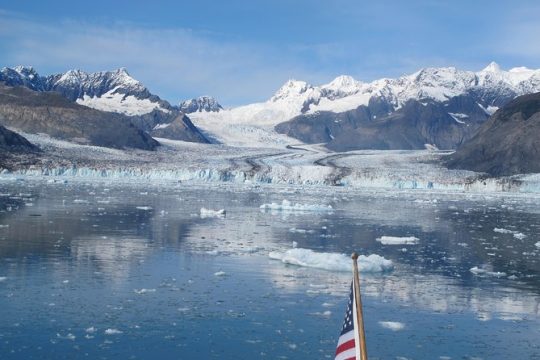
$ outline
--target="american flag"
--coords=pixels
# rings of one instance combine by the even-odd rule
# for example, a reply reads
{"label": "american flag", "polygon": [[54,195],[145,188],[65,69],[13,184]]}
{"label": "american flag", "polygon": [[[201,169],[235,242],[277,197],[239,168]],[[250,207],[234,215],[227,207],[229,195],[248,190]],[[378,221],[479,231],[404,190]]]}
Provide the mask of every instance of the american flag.
{"label": "american flag", "polygon": [[340,336],[338,342],[336,351],[335,360],[361,360],[360,349],[360,342],[358,338],[356,313],[357,315],[356,305],[354,295],[353,284],[351,284],[351,289],[347,309]]}

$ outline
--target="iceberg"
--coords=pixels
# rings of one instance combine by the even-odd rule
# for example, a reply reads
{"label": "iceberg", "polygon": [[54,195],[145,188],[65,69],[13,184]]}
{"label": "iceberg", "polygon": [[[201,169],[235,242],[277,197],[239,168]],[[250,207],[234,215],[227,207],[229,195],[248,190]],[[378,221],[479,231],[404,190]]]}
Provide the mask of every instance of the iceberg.
{"label": "iceberg", "polygon": [[384,245],[413,245],[418,244],[419,240],[419,239],[413,236],[407,237],[398,237],[386,236],[382,236],[376,239],[376,241],[377,241]]}
{"label": "iceberg", "polygon": [[[314,252],[313,250],[301,248],[293,248],[283,252],[279,251],[273,251],[268,254],[271,259],[278,260],[284,263],[299,266],[339,272],[345,272],[352,271],[351,258],[345,254],[335,253]],[[391,260],[388,260],[381,256],[374,254],[368,256],[360,255],[358,259],[358,266],[360,272],[372,273],[385,272],[393,269],[393,264]]]}

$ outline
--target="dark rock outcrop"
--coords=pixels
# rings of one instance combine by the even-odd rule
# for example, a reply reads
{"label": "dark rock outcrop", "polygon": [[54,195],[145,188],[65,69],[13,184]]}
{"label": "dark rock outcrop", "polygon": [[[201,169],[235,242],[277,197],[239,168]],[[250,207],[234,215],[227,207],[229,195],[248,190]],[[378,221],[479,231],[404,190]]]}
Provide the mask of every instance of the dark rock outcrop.
{"label": "dark rock outcrop", "polygon": [[30,143],[27,139],[20,135],[0,125],[0,150],[5,151],[25,152],[36,151],[40,150],[36,146]]}
{"label": "dark rock outcrop", "polygon": [[472,98],[465,96],[457,96],[443,103],[432,101],[424,101],[410,100],[396,111],[392,112],[385,102],[373,97],[368,106],[361,106],[353,110],[341,113],[327,112],[320,112],[298,116],[289,121],[276,126],[276,131],[301,140],[308,143],[326,143],[329,149],[337,151],[344,151],[362,149],[424,149],[426,144],[433,145],[440,149],[455,149],[472,136],[478,128],[489,116],[484,112]]}
{"label": "dark rock outcrop", "polygon": [[470,170],[487,173],[494,176],[500,176],[527,173],[540,173],[540,93],[537,93],[518,97],[499,110],[486,122],[480,128],[475,136],[464,144],[454,154],[450,155],[446,163],[449,168]]}
{"label": "dark rock outcrop", "polygon": [[120,114],[105,112],[93,109],[71,102],[56,92],[37,92],[24,87],[10,87],[0,83],[0,124],[29,133],[44,133],[53,137],[79,143],[116,148],[134,148],[148,150],[153,150],[160,144],[146,133],[135,126],[128,117]]}
{"label": "dark rock outcrop", "polygon": [[167,138],[167,139],[187,141],[192,142],[209,143],[208,139],[195,127],[189,118],[185,115],[181,113],[170,123],[160,125],[151,131],[151,135],[155,137]]}

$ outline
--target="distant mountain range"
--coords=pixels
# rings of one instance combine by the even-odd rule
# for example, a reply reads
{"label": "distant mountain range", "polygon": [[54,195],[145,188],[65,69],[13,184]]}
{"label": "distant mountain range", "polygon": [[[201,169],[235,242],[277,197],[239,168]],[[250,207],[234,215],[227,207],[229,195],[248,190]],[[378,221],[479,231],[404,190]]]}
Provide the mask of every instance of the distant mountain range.
{"label": "distant mountain range", "polygon": [[[471,137],[482,123],[499,108],[517,96],[540,91],[540,70],[533,70],[521,67],[503,71],[495,62],[477,72],[459,70],[453,67],[425,68],[413,74],[393,79],[381,79],[370,82],[361,82],[349,76],[340,76],[327,84],[315,86],[303,81],[289,80],[266,102],[252,104],[214,113],[193,114],[192,118],[195,124],[224,141],[230,140],[238,143],[241,138],[245,144],[251,146],[262,138],[271,138],[259,134],[260,129],[269,129],[307,143],[325,143],[331,150],[341,151],[359,149],[421,149],[427,146],[442,149],[454,149]],[[246,131],[246,125],[252,129],[246,134],[239,134]],[[259,138],[250,141],[250,134]]]}
{"label": "distant mountain range", "polygon": [[339,77],[327,85],[315,87],[302,82],[290,82],[284,85],[270,101],[297,104],[298,115],[287,121],[276,126],[276,131],[309,143],[326,143],[328,148],[339,151],[361,149],[419,149],[430,146],[442,149],[454,149],[473,136],[481,124],[500,107],[519,95],[540,91],[540,71],[520,68],[504,71],[495,62],[477,73],[450,68],[428,68],[397,79],[383,79],[368,83],[361,83],[349,77]]}
{"label": "distant mountain range", "polygon": [[[324,143],[330,150],[343,151],[359,149],[457,149],[463,144],[469,144],[491,115],[519,96],[540,92],[540,71],[521,67],[503,71],[495,62],[480,71],[476,72],[459,70],[453,67],[425,68],[413,74],[393,79],[381,79],[370,82],[361,82],[349,76],[340,76],[327,84],[315,86],[302,81],[289,80],[266,102],[225,109],[213,97],[203,96],[184,101],[174,106],[152,93],[141,83],[131,77],[125,69],[93,73],[74,70],[61,74],[42,76],[30,67],[3,68],[0,72],[0,82],[10,86],[22,86],[39,93],[54,91],[71,103],[93,108],[92,119],[109,119],[111,112],[125,116],[137,129],[156,137],[207,143],[209,137],[224,143],[245,146],[282,146],[299,140],[308,143]],[[132,146],[121,142],[110,145],[118,147]],[[3,110],[15,111],[5,102]],[[100,144],[96,137],[89,143]]]}

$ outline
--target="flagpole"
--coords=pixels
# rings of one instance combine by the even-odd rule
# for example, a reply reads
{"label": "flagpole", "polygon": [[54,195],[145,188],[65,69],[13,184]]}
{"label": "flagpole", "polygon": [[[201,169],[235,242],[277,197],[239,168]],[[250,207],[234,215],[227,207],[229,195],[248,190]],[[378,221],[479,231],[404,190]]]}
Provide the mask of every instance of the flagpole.
{"label": "flagpole", "polygon": [[358,267],[357,263],[358,255],[356,252],[353,252],[351,256],[353,263],[353,268],[354,290],[355,300],[358,329],[357,328],[360,344],[360,350],[361,360],[368,360],[363,319],[362,301],[361,300],[360,285]]}

